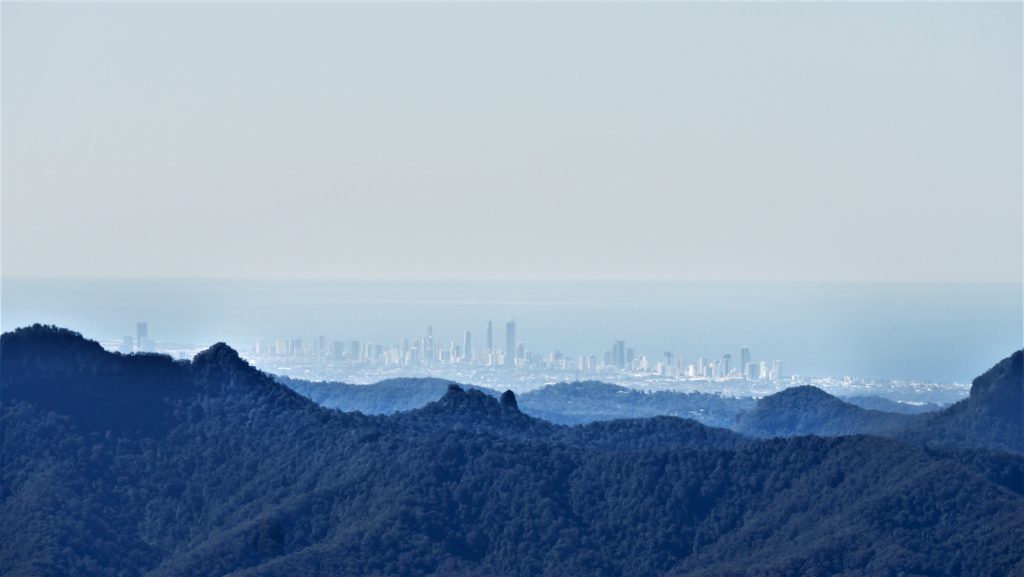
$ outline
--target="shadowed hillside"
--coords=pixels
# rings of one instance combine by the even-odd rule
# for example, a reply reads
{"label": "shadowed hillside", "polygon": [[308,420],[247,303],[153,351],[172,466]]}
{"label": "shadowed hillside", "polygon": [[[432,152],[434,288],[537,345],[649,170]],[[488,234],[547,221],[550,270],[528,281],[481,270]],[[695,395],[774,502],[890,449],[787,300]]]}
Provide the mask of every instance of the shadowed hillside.
{"label": "shadowed hillside", "polygon": [[773,437],[807,435],[833,436],[859,434],[888,434],[907,426],[913,417],[906,415],[865,409],[839,399],[815,387],[801,386],[788,389],[759,400],[754,408],[738,416],[735,429],[744,434],[757,437]]}
{"label": "shadowed hillside", "polygon": [[1024,459],[1010,454],[923,448],[874,437],[806,437],[753,441],[687,420],[672,418],[627,420],[576,427],[557,426],[521,413],[514,395],[492,396],[453,387],[425,408],[375,418],[323,408],[247,365],[226,345],[215,345],[188,363],[153,355],[117,356],[66,330],[38,326],[3,334],[0,385],[3,462],[0,502],[0,575],[15,576],[532,575],[960,575],[1023,575]]}
{"label": "shadowed hillside", "polygon": [[[666,391],[648,392],[597,381],[582,381],[551,384],[522,394],[518,401],[524,413],[558,424],[573,425],[602,421],[670,416],[691,419],[713,427],[737,428],[738,415],[755,409],[758,401],[752,398],[727,397],[710,393]],[[369,414],[388,414],[420,408],[443,395],[451,381],[429,378],[402,378],[390,379],[369,385],[355,385],[333,382],[313,382],[276,375],[277,380],[326,407]],[[846,421],[830,425],[821,420],[816,427],[806,422],[803,430],[805,434],[849,434],[855,432],[883,432],[890,427],[880,426],[886,418],[842,416],[842,411],[825,409],[819,419],[838,418]],[[847,404],[878,412],[905,414],[918,414],[937,411],[943,407],[934,404],[914,405],[893,401],[880,397],[851,397],[841,399]],[[461,385],[496,397],[498,392],[487,388]],[[784,428],[777,434],[792,435],[790,430]],[[897,417],[890,417],[889,422],[905,422]],[[858,412],[848,408],[847,412]]]}
{"label": "shadowed hillside", "polygon": [[[671,392],[667,391],[646,392],[596,381],[551,384],[522,394],[518,402],[525,413],[554,423],[570,425],[618,419],[666,416],[694,419],[707,425],[723,427],[731,426],[740,412],[754,406],[754,399],[724,397],[716,394]],[[420,408],[443,395],[450,381],[430,378],[406,378],[390,379],[369,385],[355,385],[333,382],[313,382],[276,375],[276,379],[324,406],[347,411],[358,411],[368,414],[388,414]],[[498,392],[485,388],[462,385],[495,396]]]}
{"label": "shadowed hillside", "polygon": [[1024,374],[1022,357],[1024,351],[1017,351],[974,380],[969,397],[947,408],[928,417],[907,430],[902,436],[905,440],[937,446],[965,448],[985,447],[1024,453]]}

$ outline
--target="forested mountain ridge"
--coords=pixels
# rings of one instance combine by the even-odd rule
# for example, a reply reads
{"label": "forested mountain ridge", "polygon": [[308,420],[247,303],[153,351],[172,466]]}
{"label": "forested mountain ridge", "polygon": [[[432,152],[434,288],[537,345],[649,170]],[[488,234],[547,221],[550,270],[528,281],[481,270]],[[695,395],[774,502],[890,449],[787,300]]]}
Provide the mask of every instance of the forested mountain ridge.
{"label": "forested mountain ridge", "polygon": [[[597,381],[550,384],[519,396],[518,402],[524,413],[553,423],[574,425],[619,420],[669,416],[692,419],[705,425],[731,429],[746,435],[763,438],[812,434],[822,436],[865,434],[892,436],[908,428],[922,418],[918,415],[939,410],[937,406],[921,408],[879,398],[857,398],[841,399],[811,386],[794,387],[761,399],[725,397],[712,393],[646,392]],[[277,380],[325,406],[374,414],[391,414],[423,407],[444,395],[453,382],[432,378],[391,379],[370,385],[354,385],[330,382],[312,382],[275,375]],[[497,396],[497,391],[485,388],[459,385],[486,395]],[[856,403],[883,408],[870,409]]]}
{"label": "forested mountain ridge", "polygon": [[2,490],[0,497],[0,574],[14,576],[203,575],[866,575],[1023,575],[1024,458],[1009,454],[928,449],[873,437],[801,438],[749,441],[728,432],[673,418],[598,423],[587,427],[556,426],[522,414],[509,394],[502,400],[453,388],[431,407],[383,418],[324,409],[245,364],[228,346],[216,345],[188,363],[157,356],[108,354],[71,331],[39,326],[4,334],[0,343],[0,423],[3,431]]}
{"label": "forested mountain ridge", "polygon": [[1024,377],[1022,351],[1017,351],[974,380],[968,398],[938,411],[913,415],[870,410],[852,405],[813,387],[794,387],[759,400],[754,409],[740,414],[734,429],[744,434],[759,437],[774,437],[815,434],[825,436],[868,434],[890,437],[914,444],[953,449],[986,449],[1024,453]]}
{"label": "forested mountain ridge", "polygon": [[907,426],[916,416],[865,409],[844,401],[812,386],[800,386],[790,388],[758,400],[755,407],[740,414],[734,428],[741,433],[756,437],[771,437],[809,435],[833,436],[859,434],[879,434],[886,435]]}
{"label": "forested mountain ridge", "polygon": [[623,418],[645,418],[657,416],[670,416],[693,419],[707,425],[719,427],[730,427],[739,413],[753,406],[754,399],[727,397],[712,393],[663,391],[651,392],[637,390],[598,381],[577,382],[552,384],[523,394],[520,402],[526,411],[544,418],[550,418],[566,424],[579,424]]}
{"label": "forested mountain ridge", "polygon": [[980,447],[1024,453],[1024,350],[1018,350],[974,380],[969,397],[936,413],[925,416],[901,434],[900,438],[907,441],[939,446],[970,449]]}
{"label": "forested mountain ridge", "polygon": [[[749,397],[729,397],[714,393],[667,391],[644,391],[598,381],[577,381],[550,384],[518,395],[519,405],[525,413],[557,424],[572,425],[601,421],[669,416],[692,419],[709,426],[736,428],[739,415],[756,408],[757,400]],[[388,414],[420,408],[443,395],[451,381],[433,378],[394,378],[367,385],[355,385],[337,382],[314,382],[277,375],[275,379],[326,407],[369,414]],[[865,409],[898,414],[917,414],[937,411],[943,407],[935,404],[914,405],[871,396],[842,397],[846,403]],[[478,390],[496,396],[498,391],[484,387],[462,384],[463,388]],[[828,427],[822,427],[814,434],[827,434]]]}
{"label": "forested mountain ridge", "polygon": [[[388,379],[369,385],[357,385],[335,382],[313,382],[275,374],[274,379],[284,384],[326,407],[349,412],[357,411],[370,415],[384,415],[421,408],[444,395],[452,381],[434,378],[398,378]],[[490,394],[498,393],[489,389],[479,389]],[[459,385],[464,388],[473,388],[467,385]]]}
{"label": "forested mountain ridge", "polygon": [[[598,381],[578,381],[552,384],[520,394],[518,400],[523,412],[553,423],[571,425],[607,420],[667,416],[693,419],[711,426],[726,427],[732,424],[739,413],[754,406],[754,399],[726,397],[714,393],[660,391],[646,392]],[[394,378],[367,385],[355,385],[337,382],[315,382],[275,375],[276,379],[326,407],[369,414],[388,414],[420,408],[443,395],[451,381],[433,378]],[[462,388],[471,388],[493,395],[499,394],[492,389],[461,384]]]}

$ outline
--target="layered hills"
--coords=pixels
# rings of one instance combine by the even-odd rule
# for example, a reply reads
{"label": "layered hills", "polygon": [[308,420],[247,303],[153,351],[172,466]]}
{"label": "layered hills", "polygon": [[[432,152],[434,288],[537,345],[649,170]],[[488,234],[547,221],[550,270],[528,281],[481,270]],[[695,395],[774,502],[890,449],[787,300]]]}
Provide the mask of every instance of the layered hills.
{"label": "layered hills", "polygon": [[[571,425],[626,418],[645,418],[659,416],[671,416],[692,419],[707,425],[727,428],[734,427],[739,415],[755,408],[758,400],[747,397],[731,397],[712,393],[665,391],[642,391],[599,381],[578,381],[551,384],[519,395],[519,404],[524,412],[554,423]],[[338,382],[315,382],[275,375],[275,379],[326,407],[369,414],[388,414],[420,408],[443,395],[451,381],[433,378],[394,378],[367,385],[356,385]],[[841,399],[858,407],[892,413],[915,414],[940,410],[942,406],[934,404],[916,405],[894,401],[876,396],[855,396]],[[496,396],[499,392],[489,388],[460,385]]]}
{"label": "layered hills", "polygon": [[[987,431],[985,447],[1014,447],[1014,411],[1000,410],[1020,382],[1019,352],[979,379],[969,400],[915,424],[914,435],[756,438],[676,417],[606,421],[577,427],[551,423],[524,413],[514,394],[494,396],[450,384],[422,408],[375,416],[323,407],[249,365],[221,343],[185,362],[158,355],[119,355],[68,330],[38,325],[4,334],[0,343],[0,423],[3,430],[0,499],[0,574],[9,576],[352,575],[1024,575],[1024,458],[1012,452],[972,447],[972,440],[949,441],[959,426]],[[965,424],[992,417],[1002,419],[997,429]]]}

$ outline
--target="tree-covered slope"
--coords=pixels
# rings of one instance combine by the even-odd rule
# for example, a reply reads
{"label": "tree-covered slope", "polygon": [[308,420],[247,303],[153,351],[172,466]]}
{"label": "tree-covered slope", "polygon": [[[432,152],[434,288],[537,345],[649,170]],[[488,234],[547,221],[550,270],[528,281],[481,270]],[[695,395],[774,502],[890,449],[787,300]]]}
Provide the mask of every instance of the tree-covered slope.
{"label": "tree-covered slope", "polygon": [[733,398],[710,393],[662,391],[653,392],[641,391],[597,381],[578,382],[553,384],[522,394],[520,403],[524,410],[531,414],[566,424],[579,424],[625,418],[645,418],[659,416],[671,416],[696,420],[710,426],[729,427],[739,413],[752,407],[755,401],[749,398]]}
{"label": "tree-covered slope", "polygon": [[1023,575],[1024,459],[1010,454],[936,450],[873,437],[793,438],[754,442],[683,419],[624,420],[581,427],[556,426],[523,414],[510,394],[502,400],[454,387],[428,407],[391,416],[370,417],[322,408],[247,365],[229,348],[219,344],[186,363],[152,355],[128,356],[107,353],[72,332],[36,326],[3,335],[0,388],[3,460],[0,499],[0,573],[6,576],[225,575],[899,575]]}
{"label": "tree-covered slope", "polygon": [[800,386],[790,388],[758,400],[755,407],[739,415],[734,428],[743,434],[761,438],[807,435],[831,436],[861,434],[889,434],[906,426],[914,416],[865,409],[844,401],[812,386]]}
{"label": "tree-covered slope", "polygon": [[452,381],[433,378],[396,378],[384,380],[370,385],[358,385],[336,382],[314,382],[282,376],[275,376],[275,379],[324,406],[348,412],[358,411],[368,415],[384,415],[421,408],[444,395]]}
{"label": "tree-covered slope", "polygon": [[[739,413],[754,406],[754,399],[725,397],[716,394],[693,392],[688,393],[667,391],[646,392],[597,381],[583,381],[548,385],[519,395],[519,405],[523,412],[553,423],[571,425],[610,420],[670,416],[692,419],[711,426],[726,427],[731,425]],[[367,385],[357,385],[335,382],[313,382],[276,375],[277,380],[324,406],[345,411],[359,411],[365,414],[388,414],[420,408],[441,397],[452,382],[433,378],[394,378]],[[461,385],[495,396],[497,392],[486,388]]]}
{"label": "tree-covered slope", "polygon": [[938,446],[971,449],[980,447],[1024,453],[1024,358],[1024,351],[1017,351],[974,380],[969,397],[917,422],[899,436],[906,441]]}

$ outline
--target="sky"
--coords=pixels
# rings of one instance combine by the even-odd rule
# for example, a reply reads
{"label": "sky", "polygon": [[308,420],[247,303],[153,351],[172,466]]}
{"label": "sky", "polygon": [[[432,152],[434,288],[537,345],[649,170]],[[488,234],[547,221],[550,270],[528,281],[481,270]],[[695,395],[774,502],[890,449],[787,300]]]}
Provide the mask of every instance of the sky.
{"label": "sky", "polygon": [[1022,7],[1020,3],[504,4],[2,3],[2,139],[0,197],[3,276],[400,279],[528,279],[1022,282]]}

